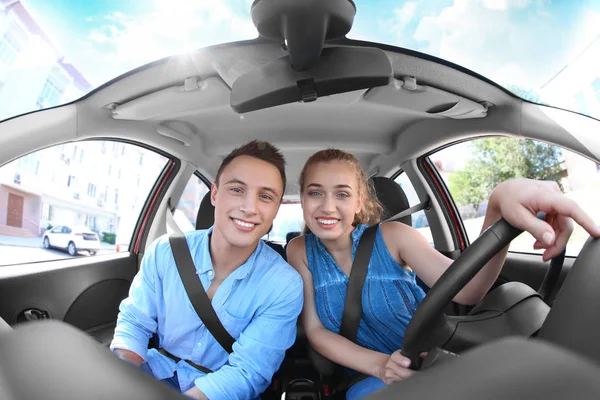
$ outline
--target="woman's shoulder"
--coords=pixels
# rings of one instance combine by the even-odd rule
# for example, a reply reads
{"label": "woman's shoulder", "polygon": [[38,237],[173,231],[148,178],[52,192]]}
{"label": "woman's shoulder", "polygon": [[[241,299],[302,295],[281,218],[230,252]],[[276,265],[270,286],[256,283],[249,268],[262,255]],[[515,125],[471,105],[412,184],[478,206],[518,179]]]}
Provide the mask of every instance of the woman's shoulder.
{"label": "woman's shoulder", "polygon": [[306,267],[308,264],[306,260],[306,244],[305,235],[301,235],[294,238],[287,244],[286,249],[287,259],[289,263],[297,269],[302,266]]}

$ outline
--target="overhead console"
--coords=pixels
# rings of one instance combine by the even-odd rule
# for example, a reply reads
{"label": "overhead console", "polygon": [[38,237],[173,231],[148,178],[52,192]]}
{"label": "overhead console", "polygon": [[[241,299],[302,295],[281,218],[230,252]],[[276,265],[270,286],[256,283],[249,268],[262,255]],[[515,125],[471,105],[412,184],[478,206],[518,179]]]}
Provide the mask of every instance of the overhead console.
{"label": "overhead console", "polygon": [[438,116],[442,118],[462,119],[477,118],[484,118],[487,114],[487,105],[483,105],[458,95],[425,85],[419,85],[414,77],[404,77],[400,79],[394,79],[392,84],[381,87],[376,87],[371,89],[365,94],[364,99],[366,101],[388,107],[411,110],[420,113],[425,113],[431,116]]}

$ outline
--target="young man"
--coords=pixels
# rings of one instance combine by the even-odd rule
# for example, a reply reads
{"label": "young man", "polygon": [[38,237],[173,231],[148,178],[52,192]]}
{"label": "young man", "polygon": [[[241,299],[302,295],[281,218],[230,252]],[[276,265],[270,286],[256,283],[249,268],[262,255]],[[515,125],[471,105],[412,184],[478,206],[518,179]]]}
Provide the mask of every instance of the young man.
{"label": "young man", "polygon": [[[132,363],[190,397],[198,399],[253,399],[266,389],[296,336],[296,321],[303,304],[303,289],[301,276],[275,252],[260,240],[269,230],[278,211],[285,189],[285,162],[281,153],[269,143],[253,141],[232,151],[223,161],[211,190],[211,201],[215,208],[215,221],[213,227],[207,230],[190,232],[185,235],[199,278],[222,324],[235,340],[231,355],[223,349],[200,320],[188,297],[178,272],[167,236],[163,236],[151,244],[144,256],[140,270],[132,282],[128,298],[122,302],[111,348],[121,358]],[[155,349],[147,350],[149,339],[153,333],[158,333],[162,353]],[[189,364],[186,360],[190,361],[213,372],[205,373]],[[177,362],[165,355],[164,350],[182,360]]]}

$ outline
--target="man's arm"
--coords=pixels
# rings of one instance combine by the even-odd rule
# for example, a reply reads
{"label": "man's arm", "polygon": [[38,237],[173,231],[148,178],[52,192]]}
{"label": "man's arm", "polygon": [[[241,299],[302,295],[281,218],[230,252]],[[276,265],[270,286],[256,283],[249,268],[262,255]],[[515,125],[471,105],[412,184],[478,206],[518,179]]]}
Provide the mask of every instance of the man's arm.
{"label": "man's arm", "polygon": [[217,371],[198,378],[195,382],[196,387],[185,393],[190,397],[203,400],[207,398],[211,400],[230,399],[252,399],[258,397],[268,386],[274,374],[280,366],[287,350],[295,342],[296,334],[297,318],[302,308],[303,302],[303,290],[301,277],[295,272],[289,282],[280,282],[280,287],[285,288],[278,295],[274,302],[262,312],[254,317],[233,345],[233,353],[229,354],[228,362]]}
{"label": "man's arm", "polygon": [[135,365],[142,365],[147,350],[149,338],[157,331],[157,316],[156,291],[160,281],[157,275],[157,257],[161,257],[156,252],[160,239],[151,244],[143,258],[140,269],[134,278],[131,285],[128,298],[122,301],[119,308],[120,312],[118,316],[114,337],[110,347],[119,357]]}

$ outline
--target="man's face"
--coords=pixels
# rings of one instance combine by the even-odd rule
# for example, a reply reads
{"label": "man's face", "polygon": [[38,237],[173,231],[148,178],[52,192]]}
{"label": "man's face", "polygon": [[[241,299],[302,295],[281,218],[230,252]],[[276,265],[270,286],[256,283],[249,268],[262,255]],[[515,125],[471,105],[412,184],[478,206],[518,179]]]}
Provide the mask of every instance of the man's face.
{"label": "man's face", "polygon": [[283,183],[278,169],[273,165],[265,161],[249,156],[239,156],[232,160],[222,172],[217,183],[212,185],[211,192],[211,201],[215,208],[215,218],[214,231],[225,239],[230,245],[242,248],[255,247],[258,242],[269,230],[278,211],[283,193]]}

